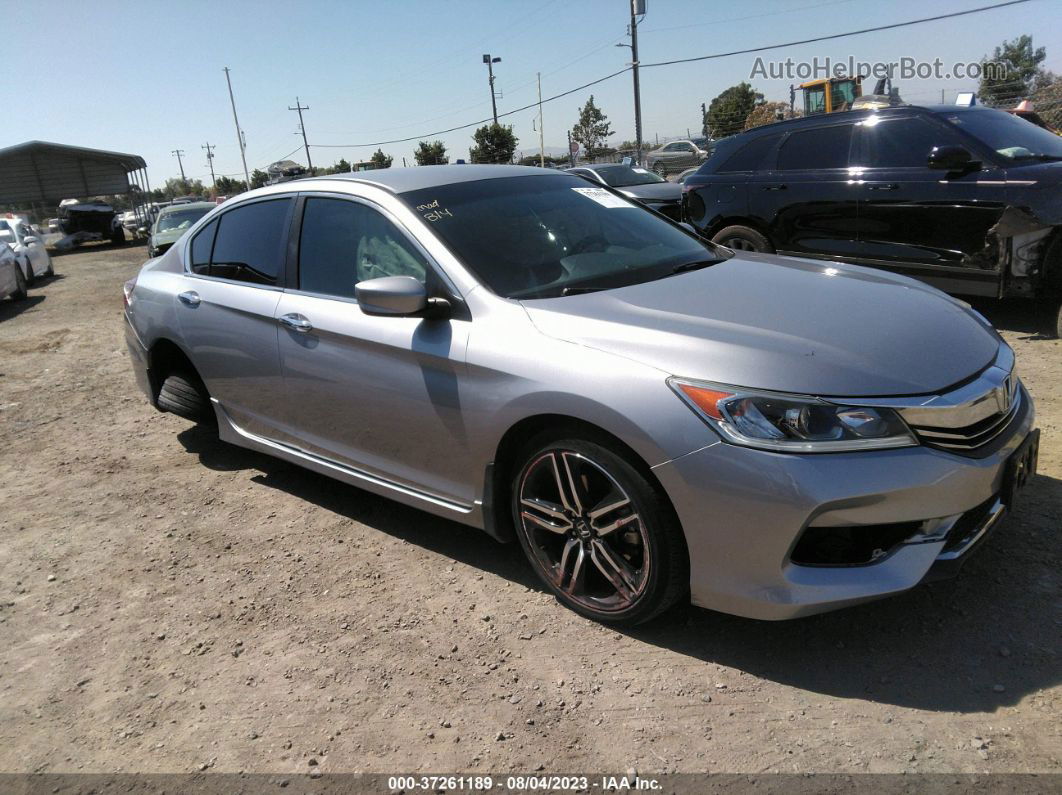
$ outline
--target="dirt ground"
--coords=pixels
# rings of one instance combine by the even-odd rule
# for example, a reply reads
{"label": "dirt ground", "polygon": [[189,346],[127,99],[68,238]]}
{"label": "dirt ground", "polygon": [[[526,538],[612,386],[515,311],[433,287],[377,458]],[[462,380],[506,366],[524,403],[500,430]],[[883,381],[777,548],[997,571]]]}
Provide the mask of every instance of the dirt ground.
{"label": "dirt ground", "polygon": [[220,443],[179,418],[153,410],[136,389],[122,338],[121,287],[146,256],[143,246],[89,248],[55,259],[57,276],[34,287],[28,302],[0,305],[0,770],[12,772],[356,771],[737,772],[1062,771],[1061,701],[1062,343],[1040,337],[1022,305],[983,307],[1017,351],[1020,373],[1036,399],[1043,438],[1039,472],[1021,504],[955,580],[923,586],[898,598],[794,622],[760,623],[691,608],[675,610],[651,626],[621,633],[586,621],[559,607],[538,585],[515,545],[500,546],[485,535],[257,454]]}

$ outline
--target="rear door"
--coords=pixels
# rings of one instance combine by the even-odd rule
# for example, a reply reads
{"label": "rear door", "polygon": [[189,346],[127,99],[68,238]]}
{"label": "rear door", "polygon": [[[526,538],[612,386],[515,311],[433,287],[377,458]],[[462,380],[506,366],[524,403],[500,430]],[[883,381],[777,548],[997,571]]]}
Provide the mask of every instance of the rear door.
{"label": "rear door", "polygon": [[360,281],[390,275],[410,275],[426,284],[429,294],[455,295],[425,251],[385,209],[369,202],[343,195],[305,194],[299,212],[297,273],[277,308],[278,319],[290,318],[310,324],[306,331],[280,325],[279,349],[289,409],[290,430],[301,448],[393,482],[464,503],[474,500],[474,486],[458,476],[453,460],[468,453],[461,395],[470,320],[458,314],[447,319],[369,315],[362,311],[355,298],[354,286]]}
{"label": "rear door", "polygon": [[836,259],[852,257],[858,250],[858,214],[859,186],[850,178],[849,167],[855,121],[833,121],[816,127],[797,129],[787,135],[778,149],[774,168],[750,188],[750,209],[766,222],[769,236],[779,252]]}
{"label": "rear door", "polygon": [[863,168],[859,216],[859,261],[899,272],[924,280],[949,293],[980,295],[997,295],[1001,275],[995,249],[986,245],[989,232],[1005,210],[1005,172],[987,161],[980,169],[962,173],[949,173],[927,167],[927,157],[934,146],[960,145],[969,148],[969,143],[932,117],[914,115],[903,117],[880,118],[873,115],[859,126],[859,163]]}
{"label": "rear door", "polygon": [[271,438],[279,437],[284,395],[278,354],[275,310],[282,294],[288,229],[295,197],[281,195],[243,203],[216,217],[194,235],[187,250],[187,271],[176,308],[187,352],[211,394],[240,429]]}

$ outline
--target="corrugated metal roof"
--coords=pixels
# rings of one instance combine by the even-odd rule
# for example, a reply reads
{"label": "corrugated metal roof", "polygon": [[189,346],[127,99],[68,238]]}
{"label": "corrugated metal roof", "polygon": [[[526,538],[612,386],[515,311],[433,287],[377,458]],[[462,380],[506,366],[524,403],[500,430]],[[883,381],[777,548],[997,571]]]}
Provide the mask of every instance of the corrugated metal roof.
{"label": "corrugated metal roof", "polygon": [[129,190],[128,172],[147,166],[144,159],[137,155],[38,141],[32,141],[0,150],[0,202],[5,204],[29,202],[57,203],[60,199],[124,193]]}

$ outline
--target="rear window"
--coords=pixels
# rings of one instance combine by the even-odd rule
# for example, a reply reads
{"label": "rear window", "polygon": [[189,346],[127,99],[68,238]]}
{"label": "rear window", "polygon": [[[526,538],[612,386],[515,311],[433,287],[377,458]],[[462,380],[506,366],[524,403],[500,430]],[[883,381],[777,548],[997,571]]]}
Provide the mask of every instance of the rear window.
{"label": "rear window", "polygon": [[742,146],[723,163],[717,171],[722,172],[753,171],[760,167],[768,153],[772,151],[782,136],[779,134],[757,137]]}
{"label": "rear window", "polygon": [[777,170],[795,170],[847,168],[853,127],[850,123],[794,132],[788,137],[779,150],[777,165]]}

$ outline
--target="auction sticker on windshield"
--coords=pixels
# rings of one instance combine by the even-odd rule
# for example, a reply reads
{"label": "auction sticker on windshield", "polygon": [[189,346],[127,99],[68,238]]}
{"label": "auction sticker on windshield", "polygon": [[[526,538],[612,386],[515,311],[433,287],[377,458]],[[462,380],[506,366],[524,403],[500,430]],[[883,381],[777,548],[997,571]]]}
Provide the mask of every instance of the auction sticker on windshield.
{"label": "auction sticker on windshield", "polygon": [[572,190],[585,196],[608,208],[631,208],[632,204],[602,188],[586,187],[572,188]]}

